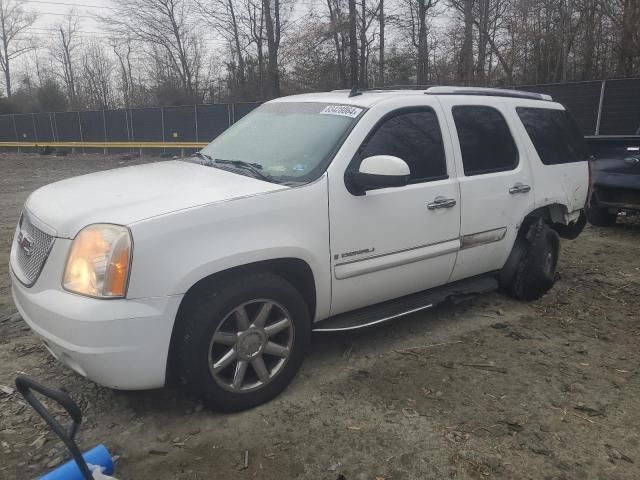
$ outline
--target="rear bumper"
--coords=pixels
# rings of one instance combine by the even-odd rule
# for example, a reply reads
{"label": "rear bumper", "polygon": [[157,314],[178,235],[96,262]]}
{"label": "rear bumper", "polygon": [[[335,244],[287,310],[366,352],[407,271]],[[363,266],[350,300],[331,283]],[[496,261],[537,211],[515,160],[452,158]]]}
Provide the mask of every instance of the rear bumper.
{"label": "rear bumper", "polygon": [[593,190],[591,202],[599,207],[628,210],[640,210],[640,189],[629,189],[614,187],[608,187],[595,185]]}
{"label": "rear bumper", "polygon": [[164,386],[170,339],[174,320],[183,295],[176,296],[128,300],[104,300],[89,298],[54,289],[33,291],[19,283],[12,272],[12,293],[14,302],[19,312],[28,325],[43,341],[51,353],[63,363],[82,375],[100,384],[111,388],[128,390],[158,388]]}

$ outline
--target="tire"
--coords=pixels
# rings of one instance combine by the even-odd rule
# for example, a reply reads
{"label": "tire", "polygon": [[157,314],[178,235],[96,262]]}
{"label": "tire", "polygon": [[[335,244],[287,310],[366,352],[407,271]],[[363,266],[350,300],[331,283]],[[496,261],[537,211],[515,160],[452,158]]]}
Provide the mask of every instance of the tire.
{"label": "tire", "polygon": [[500,276],[500,286],[516,299],[528,301],[539,299],[550,290],[555,282],[560,243],[558,234],[553,230],[540,218],[527,226],[524,234],[519,236],[513,251]]}
{"label": "tire", "polygon": [[281,277],[266,271],[238,275],[217,281],[200,290],[180,315],[176,341],[176,361],[180,378],[211,409],[225,411],[241,411],[269,401],[282,392],[292,380],[302,364],[310,338],[311,322],[307,306],[301,294],[287,281]]}
{"label": "tire", "polygon": [[599,207],[595,206],[588,206],[586,209],[586,213],[587,219],[591,224],[595,226],[604,227],[613,226],[616,222],[617,216],[617,212],[612,213],[606,208]]}

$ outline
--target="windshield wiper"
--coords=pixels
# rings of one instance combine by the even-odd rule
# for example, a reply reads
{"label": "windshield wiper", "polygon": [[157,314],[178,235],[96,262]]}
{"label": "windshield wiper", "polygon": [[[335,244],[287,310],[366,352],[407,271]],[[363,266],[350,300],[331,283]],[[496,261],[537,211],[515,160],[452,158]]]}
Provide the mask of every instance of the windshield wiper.
{"label": "windshield wiper", "polygon": [[201,163],[206,166],[211,166],[214,162],[213,158],[210,156],[201,152],[202,151],[197,151],[190,155],[188,158],[197,158],[204,161]]}
{"label": "windshield wiper", "polygon": [[252,163],[239,160],[236,160],[218,159],[216,157],[215,162],[217,163],[226,164],[230,164],[236,166],[251,167],[255,169],[262,170],[263,168],[262,164],[256,163]]}
{"label": "windshield wiper", "polygon": [[270,182],[279,183],[272,175],[266,174],[262,172],[263,166],[258,163],[252,163],[238,160],[219,159],[217,158],[213,161],[218,164],[227,164],[236,167],[245,169],[253,173],[256,177]]}

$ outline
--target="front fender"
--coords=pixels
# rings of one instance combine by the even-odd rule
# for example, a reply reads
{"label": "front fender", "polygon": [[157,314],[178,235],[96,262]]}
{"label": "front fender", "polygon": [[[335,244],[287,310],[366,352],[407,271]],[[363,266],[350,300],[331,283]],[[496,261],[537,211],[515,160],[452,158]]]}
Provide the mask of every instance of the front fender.
{"label": "front fender", "polygon": [[231,268],[262,261],[283,258],[295,258],[305,261],[311,269],[316,283],[317,315],[323,315],[330,307],[330,262],[328,210],[326,176],[311,184],[185,210],[153,218],[130,226],[134,241],[134,249],[128,297],[133,298],[183,294],[202,278]]}

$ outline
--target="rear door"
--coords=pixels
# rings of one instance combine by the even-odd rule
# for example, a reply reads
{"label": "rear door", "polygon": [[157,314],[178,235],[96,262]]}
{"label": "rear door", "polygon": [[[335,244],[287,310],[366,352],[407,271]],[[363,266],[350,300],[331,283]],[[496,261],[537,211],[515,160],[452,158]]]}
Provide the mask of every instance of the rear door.
{"label": "rear door", "polygon": [[452,136],[461,194],[461,248],[450,281],[457,280],[499,269],[503,266],[514,242],[520,224],[534,203],[532,177],[529,164],[517,134],[512,127],[515,113],[500,99],[492,99],[490,103],[483,97],[463,96],[440,96],[440,101],[443,106]]}

